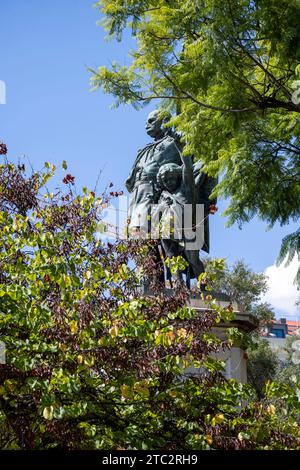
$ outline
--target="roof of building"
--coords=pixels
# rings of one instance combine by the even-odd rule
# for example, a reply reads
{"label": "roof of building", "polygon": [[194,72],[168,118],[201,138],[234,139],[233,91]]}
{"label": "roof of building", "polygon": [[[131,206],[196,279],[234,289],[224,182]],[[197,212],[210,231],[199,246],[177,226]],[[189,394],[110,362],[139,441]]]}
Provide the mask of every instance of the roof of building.
{"label": "roof of building", "polygon": [[[291,336],[296,335],[300,335],[300,320],[288,320],[284,318],[280,318],[282,319],[276,319],[272,321],[273,325],[271,328],[275,328],[276,329],[280,328],[280,327],[286,331],[286,334]],[[262,328],[260,334],[261,336],[265,336],[266,337],[270,336],[270,327],[268,328]]]}
{"label": "roof of building", "polygon": [[286,323],[288,327],[288,334],[291,335],[299,334],[300,332],[300,321],[296,321],[286,320]]}

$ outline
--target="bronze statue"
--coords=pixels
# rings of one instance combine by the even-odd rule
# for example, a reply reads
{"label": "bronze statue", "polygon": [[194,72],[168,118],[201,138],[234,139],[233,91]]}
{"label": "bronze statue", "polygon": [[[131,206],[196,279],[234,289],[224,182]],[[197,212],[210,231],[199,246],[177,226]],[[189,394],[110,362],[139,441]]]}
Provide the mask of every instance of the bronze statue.
{"label": "bronze statue", "polygon": [[[190,279],[197,278],[204,268],[199,256],[200,248],[208,252],[209,246],[208,215],[211,202],[209,200],[210,194],[215,184],[214,180],[203,173],[201,163],[197,162],[194,166],[191,156],[182,156],[180,139],[177,134],[164,128],[163,123],[159,116],[159,111],[154,111],[149,114],[146,126],[147,134],[154,138],[154,142],[139,151],[131,172],[125,184],[130,194],[128,229],[129,236],[133,237],[142,235],[151,236],[159,217],[159,223],[167,221],[171,213],[177,225],[173,225],[171,232],[160,233],[159,237],[160,245],[160,251],[164,258],[181,255],[187,262],[188,267],[185,271],[187,287],[190,287]],[[193,243],[193,237],[199,236],[199,225],[202,230],[201,242]],[[173,281],[170,271],[167,267],[166,272],[166,279]],[[177,278],[181,282],[183,273],[179,272]],[[202,211],[199,219],[199,206]]]}
{"label": "bronze statue", "polygon": [[129,210],[128,214],[129,218],[128,230],[130,235],[134,236],[135,232],[142,230],[148,232],[148,216],[152,205],[157,203],[159,199],[160,193],[157,183],[157,175],[161,166],[166,163],[173,163],[180,164],[181,160],[177,145],[175,143],[175,138],[172,133],[163,127],[163,123],[159,116],[159,111],[154,111],[149,114],[146,126],[146,131],[148,135],[154,138],[154,142],[149,144],[144,148],[139,150],[131,172],[125,183],[126,187],[130,194]]}

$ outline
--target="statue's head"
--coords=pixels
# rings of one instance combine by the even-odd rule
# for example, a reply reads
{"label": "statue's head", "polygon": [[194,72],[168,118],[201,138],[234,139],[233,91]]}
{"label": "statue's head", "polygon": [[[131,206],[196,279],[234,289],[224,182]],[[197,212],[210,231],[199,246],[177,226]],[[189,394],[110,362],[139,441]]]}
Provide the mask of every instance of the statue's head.
{"label": "statue's head", "polygon": [[161,187],[166,189],[170,192],[172,192],[176,190],[180,183],[181,176],[182,170],[181,166],[178,165],[173,163],[168,163],[163,165],[162,165],[159,170],[157,176],[157,180],[158,182]]}
{"label": "statue's head", "polygon": [[162,119],[159,116],[159,110],[153,110],[148,116],[146,126],[146,130],[147,134],[153,138],[158,138],[164,134],[163,123]]}

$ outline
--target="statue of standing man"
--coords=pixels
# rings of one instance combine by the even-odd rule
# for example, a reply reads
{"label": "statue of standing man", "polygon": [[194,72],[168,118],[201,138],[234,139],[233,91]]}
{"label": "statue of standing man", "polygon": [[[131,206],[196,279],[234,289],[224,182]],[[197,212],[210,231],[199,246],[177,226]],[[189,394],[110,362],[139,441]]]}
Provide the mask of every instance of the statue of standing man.
{"label": "statue of standing man", "polygon": [[[180,255],[187,261],[188,267],[185,272],[188,286],[189,288],[190,279],[197,278],[204,268],[199,256],[200,249],[209,252],[208,218],[210,205],[209,197],[215,182],[203,172],[200,162],[193,165],[192,157],[183,157],[179,137],[173,132],[165,128],[157,110],[150,113],[147,120],[146,133],[155,140],[139,151],[130,174],[125,183],[130,195],[127,230],[129,238],[150,238],[153,234],[151,224],[155,226],[158,219],[152,218],[154,205],[159,213],[160,221],[164,222],[164,214],[170,213],[168,205],[174,213],[179,213],[179,233],[185,232],[185,236],[174,237],[171,233],[166,236],[159,236],[160,241],[159,250],[164,259]],[[187,243],[190,237],[186,237],[186,228],[195,237],[196,243]],[[199,220],[197,209],[200,205],[203,209]],[[191,216],[189,221],[186,220],[188,205]],[[199,227],[202,235],[198,237]],[[166,279],[170,278],[167,270]]]}
{"label": "statue of standing man", "polygon": [[129,236],[133,236],[137,233],[145,232],[149,234],[149,217],[152,205],[158,202],[161,192],[157,180],[157,175],[161,166],[167,163],[181,164],[181,159],[179,151],[172,133],[163,127],[163,122],[159,116],[159,111],[155,110],[149,114],[146,125],[146,133],[155,140],[139,151],[130,174],[125,183],[126,187],[130,194],[130,198],[128,216],[129,216],[128,227]]}

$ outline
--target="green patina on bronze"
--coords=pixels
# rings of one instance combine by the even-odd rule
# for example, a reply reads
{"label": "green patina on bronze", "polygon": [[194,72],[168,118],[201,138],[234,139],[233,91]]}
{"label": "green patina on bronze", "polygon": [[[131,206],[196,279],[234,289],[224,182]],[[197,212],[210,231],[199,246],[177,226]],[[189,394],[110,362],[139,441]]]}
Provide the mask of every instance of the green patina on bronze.
{"label": "green patina on bronze", "polygon": [[[139,151],[130,174],[125,183],[126,187],[130,194],[128,230],[130,234],[136,234],[143,230],[150,232],[149,216],[154,205],[158,205],[158,210],[171,208],[175,211],[180,211],[189,204],[193,209],[193,224],[197,225],[200,221],[195,220],[196,206],[201,204],[203,208],[203,219],[204,233],[202,250],[209,253],[209,230],[208,223],[209,207],[212,202],[209,198],[215,183],[214,179],[210,178],[201,171],[202,165],[199,161],[194,166],[192,156],[182,156],[182,143],[179,135],[165,127],[157,109],[149,114],[146,125],[147,134],[155,140]],[[203,264],[199,257],[199,249],[188,249],[184,234],[180,239],[173,236],[168,237],[162,236],[160,246],[165,258],[181,255],[188,263],[186,271],[188,283],[190,278],[197,278],[203,270]],[[180,278],[182,273],[178,273]]]}

